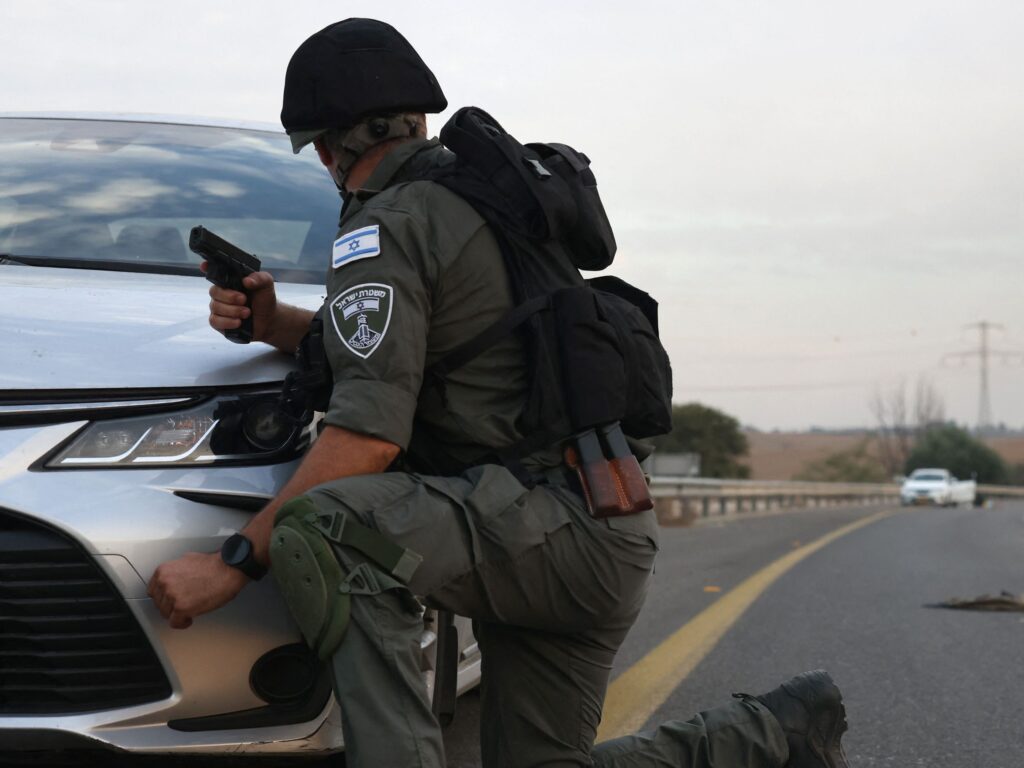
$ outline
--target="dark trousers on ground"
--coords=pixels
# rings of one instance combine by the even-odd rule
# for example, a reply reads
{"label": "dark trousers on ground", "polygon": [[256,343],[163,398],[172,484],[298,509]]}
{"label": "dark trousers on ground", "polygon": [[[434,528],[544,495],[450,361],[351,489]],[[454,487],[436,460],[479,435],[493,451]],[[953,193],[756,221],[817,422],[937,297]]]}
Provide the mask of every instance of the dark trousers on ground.
{"label": "dark trousers on ground", "polygon": [[[352,625],[332,659],[335,692],[342,709],[349,768],[442,768],[445,764],[441,731],[431,711],[423,679],[419,643],[423,623],[413,593],[434,606],[473,618],[482,654],[481,741],[484,768],[523,766],[679,767],[782,766],[788,755],[784,735],[771,713],[754,702],[736,701],[683,722],[673,721],[649,732],[593,746],[614,656],[641,608],[657,550],[657,525],[652,513],[595,521],[571,489],[553,484],[526,489],[505,468],[484,465],[453,479],[395,473],[349,478],[325,484],[306,494],[321,511],[340,511],[424,557],[407,589],[385,578],[380,594],[352,596]],[[342,567],[348,570],[365,561],[357,552],[342,551]]]}

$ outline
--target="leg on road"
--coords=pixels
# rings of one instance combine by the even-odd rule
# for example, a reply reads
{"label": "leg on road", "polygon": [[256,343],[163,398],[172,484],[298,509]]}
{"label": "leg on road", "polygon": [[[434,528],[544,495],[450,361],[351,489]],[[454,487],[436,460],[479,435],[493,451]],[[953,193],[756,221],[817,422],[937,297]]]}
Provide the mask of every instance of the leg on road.
{"label": "leg on road", "polygon": [[688,721],[670,721],[651,731],[623,737],[599,744],[593,751],[593,763],[596,768],[652,768],[663,766],[678,766],[682,768],[779,768],[787,763],[789,752],[784,732],[767,708],[758,702],[744,699],[700,713]]}
{"label": "leg on road", "polygon": [[699,714],[688,722],[669,722],[650,732],[624,737],[601,744],[594,751],[594,765],[600,768],[642,768],[671,765],[681,768],[711,768],[717,767],[770,768],[849,768],[840,741],[847,728],[845,712],[840,691],[826,672],[818,670],[798,675],[764,695],[735,694],[737,701]]}

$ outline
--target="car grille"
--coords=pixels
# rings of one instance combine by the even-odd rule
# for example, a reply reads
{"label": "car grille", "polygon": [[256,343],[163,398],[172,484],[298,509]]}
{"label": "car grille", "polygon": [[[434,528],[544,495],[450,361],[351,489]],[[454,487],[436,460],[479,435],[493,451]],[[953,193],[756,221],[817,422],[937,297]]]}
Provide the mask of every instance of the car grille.
{"label": "car grille", "polygon": [[0,510],[0,714],[14,715],[83,713],[164,699],[171,694],[169,683],[149,643],[126,604],[94,560],[65,534]]}

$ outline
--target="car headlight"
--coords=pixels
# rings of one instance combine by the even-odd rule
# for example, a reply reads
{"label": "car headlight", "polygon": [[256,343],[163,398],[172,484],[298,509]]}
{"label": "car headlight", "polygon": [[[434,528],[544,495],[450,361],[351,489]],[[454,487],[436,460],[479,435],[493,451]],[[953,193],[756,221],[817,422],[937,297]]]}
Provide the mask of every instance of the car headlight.
{"label": "car headlight", "polygon": [[266,463],[293,459],[308,443],[308,435],[295,420],[278,407],[275,395],[244,395],[218,397],[186,410],[119,419],[91,422],[44,464],[47,469],[64,469],[94,467],[132,468],[174,466],[205,466],[221,463]]}

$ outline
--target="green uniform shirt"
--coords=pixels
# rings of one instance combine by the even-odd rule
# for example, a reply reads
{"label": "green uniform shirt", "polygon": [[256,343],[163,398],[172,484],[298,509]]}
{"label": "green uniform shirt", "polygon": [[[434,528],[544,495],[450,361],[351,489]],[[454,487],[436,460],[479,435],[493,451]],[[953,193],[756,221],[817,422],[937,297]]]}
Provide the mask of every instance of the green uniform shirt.
{"label": "green uniform shirt", "polygon": [[328,290],[324,315],[324,341],[335,382],[326,422],[389,441],[410,452],[415,469],[444,472],[446,465],[470,463],[521,438],[514,425],[525,399],[526,369],[521,343],[511,335],[446,377],[444,400],[435,386],[424,386],[424,369],[499,319],[512,307],[512,297],[499,246],[484,221],[468,203],[436,182],[408,181],[435,165],[450,162],[453,157],[435,140],[416,140],[404,143],[384,157],[361,191],[350,197],[344,209],[326,281]]}

